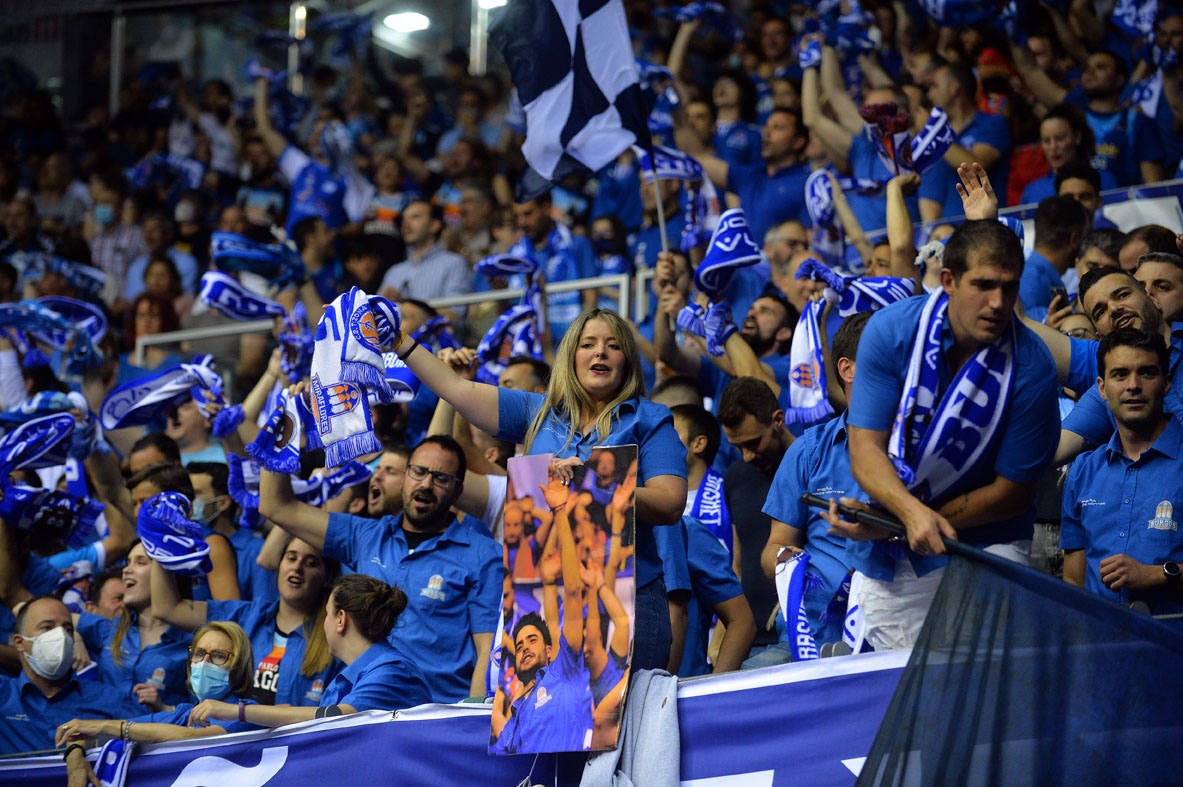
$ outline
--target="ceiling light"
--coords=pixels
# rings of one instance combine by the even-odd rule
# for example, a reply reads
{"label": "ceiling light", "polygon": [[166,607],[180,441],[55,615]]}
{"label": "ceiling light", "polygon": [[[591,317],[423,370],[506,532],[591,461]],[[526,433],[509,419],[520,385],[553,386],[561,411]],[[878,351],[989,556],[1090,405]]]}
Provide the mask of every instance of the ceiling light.
{"label": "ceiling light", "polygon": [[398,33],[411,33],[426,30],[430,25],[429,18],[417,12],[402,12],[391,14],[385,17],[383,22],[386,27]]}

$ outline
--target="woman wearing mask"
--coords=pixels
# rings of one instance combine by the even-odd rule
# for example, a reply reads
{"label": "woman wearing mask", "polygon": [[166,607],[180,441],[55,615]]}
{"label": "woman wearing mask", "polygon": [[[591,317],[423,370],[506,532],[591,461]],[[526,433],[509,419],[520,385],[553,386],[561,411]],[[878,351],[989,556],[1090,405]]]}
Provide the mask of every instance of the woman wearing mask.
{"label": "woman wearing mask", "polygon": [[[241,627],[233,623],[213,622],[198,630],[193,646],[187,653],[188,685],[197,701],[234,699],[237,708],[245,707],[249,702],[254,661],[249,641]],[[171,710],[124,720],[96,720],[74,719],[61,725],[57,730],[56,745],[60,746],[92,740],[101,736],[145,743],[183,740],[257,729],[257,725],[241,721],[241,709],[237,718],[215,726],[194,726],[190,718],[194,703],[184,702]],[[70,746],[67,751],[66,760],[71,782],[90,768],[83,750]]]}
{"label": "woman wearing mask", "polygon": [[353,574],[341,578],[333,590],[326,607],[324,633],[332,654],[346,665],[326,688],[319,707],[270,707],[259,705],[243,706],[211,699],[200,703],[190,714],[190,724],[220,724],[225,720],[244,719],[254,724],[270,727],[367,710],[396,710],[431,702],[426,682],[418,668],[387,644],[388,635],[407,602],[405,593],[373,577]]}
{"label": "woman wearing mask", "polygon": [[325,561],[320,554],[304,541],[293,539],[285,547],[276,578],[279,601],[185,601],[179,596],[174,577],[157,564],[152,567],[151,579],[154,615],[184,630],[197,629],[210,619],[231,621],[245,628],[258,660],[252,665],[253,686],[250,697],[262,705],[318,705],[329,677],[336,672],[323,629],[329,590],[339,571],[336,561]]}
{"label": "woman wearing mask", "polygon": [[639,353],[630,326],[615,312],[595,308],[577,318],[559,345],[546,394],[500,388],[462,379],[452,369],[406,335],[400,337],[395,351],[421,381],[474,425],[503,440],[526,445],[527,454],[553,453],[555,458],[587,463],[594,447],[602,445],[638,445],[638,461],[635,499],[636,533],[636,629],[640,634],[633,649],[634,666],[638,669],[665,668],[672,636],[665,590],[652,527],[679,522],[687,497],[685,454],[668,409],[645,400]]}

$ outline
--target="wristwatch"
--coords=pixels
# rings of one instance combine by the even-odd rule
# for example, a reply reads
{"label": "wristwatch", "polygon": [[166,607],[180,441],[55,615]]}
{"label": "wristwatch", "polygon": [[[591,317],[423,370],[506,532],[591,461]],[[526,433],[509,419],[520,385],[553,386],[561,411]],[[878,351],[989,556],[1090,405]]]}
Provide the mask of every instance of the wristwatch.
{"label": "wristwatch", "polygon": [[1171,561],[1167,561],[1163,563],[1162,569],[1168,583],[1173,584],[1178,583],[1183,572],[1178,562]]}

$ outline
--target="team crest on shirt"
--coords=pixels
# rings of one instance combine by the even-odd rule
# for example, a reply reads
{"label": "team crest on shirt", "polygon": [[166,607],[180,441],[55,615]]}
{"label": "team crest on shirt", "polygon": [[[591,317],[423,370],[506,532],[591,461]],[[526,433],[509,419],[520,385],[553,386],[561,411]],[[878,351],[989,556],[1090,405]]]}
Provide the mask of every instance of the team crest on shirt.
{"label": "team crest on shirt", "polygon": [[322,696],[324,688],[324,682],[321,678],[317,678],[313,682],[305,697],[309,701],[315,703],[319,702]]}
{"label": "team crest on shirt", "polygon": [[442,575],[436,574],[430,578],[426,587],[421,590],[421,596],[428,597],[440,601],[445,600],[445,594],[443,589],[444,579]]}
{"label": "team crest on shirt", "polygon": [[1177,522],[1173,518],[1173,504],[1168,500],[1164,500],[1158,503],[1154,517],[1148,521],[1148,529],[1174,532],[1178,530]]}
{"label": "team crest on shirt", "polygon": [[534,704],[534,708],[537,709],[546,704],[553,698],[553,695],[549,694],[545,686],[539,686],[535,692],[536,700]]}

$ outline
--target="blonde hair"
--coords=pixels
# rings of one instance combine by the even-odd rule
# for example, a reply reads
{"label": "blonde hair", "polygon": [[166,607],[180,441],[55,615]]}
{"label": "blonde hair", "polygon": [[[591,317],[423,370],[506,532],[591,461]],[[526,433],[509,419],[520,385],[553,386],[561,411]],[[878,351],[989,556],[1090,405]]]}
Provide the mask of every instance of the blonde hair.
{"label": "blonde hair", "polygon": [[[226,621],[213,621],[205,624],[195,632],[192,641],[194,648],[205,633],[212,631],[223,634],[231,641],[233,654],[228,669],[232,694],[240,696],[247,696],[253,687],[253,680],[256,667],[250,641],[242,627],[235,623]],[[192,670],[192,660],[188,668]]]}
{"label": "blonde hair", "polygon": [[575,354],[587,323],[594,319],[599,319],[606,323],[624,354],[624,378],[616,395],[604,408],[596,419],[595,426],[599,441],[606,439],[611,432],[613,411],[624,401],[644,396],[645,390],[639,351],[630,325],[614,311],[596,308],[582,314],[571,326],[560,342],[543,404],[529,426],[524,440],[527,453],[550,413],[569,419],[569,428],[564,448],[569,444],[575,432],[596,410],[591,398],[578,379],[575,367]]}

